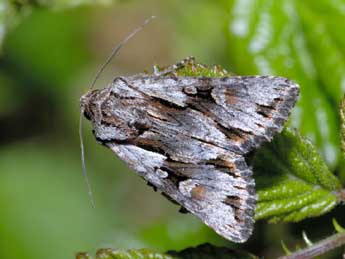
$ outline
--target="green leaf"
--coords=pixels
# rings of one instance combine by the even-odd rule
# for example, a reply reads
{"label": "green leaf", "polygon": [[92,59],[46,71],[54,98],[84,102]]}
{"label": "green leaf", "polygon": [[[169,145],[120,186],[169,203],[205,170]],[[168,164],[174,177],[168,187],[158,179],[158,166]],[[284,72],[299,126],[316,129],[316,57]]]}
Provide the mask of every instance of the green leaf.
{"label": "green leaf", "polygon": [[[136,249],[126,250],[104,249],[99,249],[96,254],[96,259],[175,259],[175,258],[168,255],[165,255],[161,253],[157,253],[152,251],[148,249]],[[76,255],[76,259],[92,259],[93,257],[86,253],[79,253]]]}
{"label": "green leaf", "polygon": [[332,167],[336,165],[339,156],[338,143],[339,144],[336,108],[334,104],[338,102],[345,85],[345,49],[341,47],[345,42],[345,35],[340,25],[344,19],[344,13],[340,7],[345,5],[342,1],[332,1],[324,0],[314,1],[284,0],[280,1],[268,0],[249,1],[235,0],[224,0],[229,11],[229,21],[227,28],[229,59],[235,73],[242,74],[260,74],[285,76],[299,83],[301,90],[300,99],[292,115],[292,126],[299,128],[322,152],[326,160]]}
{"label": "green leaf", "polygon": [[319,84],[333,101],[337,103],[340,101],[345,85],[345,51],[341,44],[345,43],[345,36],[339,31],[339,27],[334,25],[340,24],[345,18],[345,13],[341,11],[341,5],[344,6],[344,2],[337,0],[332,2],[326,0],[316,1],[312,1],[296,1],[296,5],[301,21],[301,26],[305,36],[310,54],[317,72],[317,76],[320,81]]}
{"label": "green leaf", "polygon": [[11,3],[10,1],[5,0],[1,1],[0,2],[0,51],[7,31],[10,26],[14,26],[17,22],[17,12],[16,12],[14,7]]}
{"label": "green leaf", "polygon": [[[174,251],[169,251],[165,253],[157,253],[147,249],[116,250],[112,249],[102,249],[98,250],[96,255],[96,259],[161,259],[254,259],[258,257],[243,251],[236,251],[228,248],[222,247],[216,247],[212,245],[208,244],[204,244],[198,246],[194,248],[188,248],[184,250],[178,252]],[[91,259],[92,257],[86,253],[79,253],[76,255],[76,259]]]}
{"label": "green leaf", "polygon": [[326,165],[311,143],[302,138],[299,134],[286,128],[282,133],[276,136],[272,142],[264,145],[257,153],[254,159],[254,169],[257,186],[257,191],[259,199],[256,211],[256,219],[268,218],[271,222],[284,221],[299,221],[307,217],[317,216],[327,212],[337,205],[339,199],[337,193],[341,187],[339,180],[331,173]]}

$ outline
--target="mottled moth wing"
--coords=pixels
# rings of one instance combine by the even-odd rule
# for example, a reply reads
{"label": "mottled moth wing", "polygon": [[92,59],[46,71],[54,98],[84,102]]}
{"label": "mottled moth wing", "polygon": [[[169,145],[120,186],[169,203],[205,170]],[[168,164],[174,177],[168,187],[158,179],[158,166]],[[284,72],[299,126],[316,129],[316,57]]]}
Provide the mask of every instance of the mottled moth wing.
{"label": "mottled moth wing", "polygon": [[272,136],[281,130],[298,96],[298,86],[285,78],[260,76],[254,77],[228,77],[220,78],[137,75],[130,77],[119,77],[107,88],[90,92],[82,97],[81,101],[85,115],[92,121],[96,139],[111,149],[144,179],[194,214],[223,237],[236,242],[245,242],[252,233],[256,198],[252,173],[245,161],[245,155],[263,142],[271,140]]}

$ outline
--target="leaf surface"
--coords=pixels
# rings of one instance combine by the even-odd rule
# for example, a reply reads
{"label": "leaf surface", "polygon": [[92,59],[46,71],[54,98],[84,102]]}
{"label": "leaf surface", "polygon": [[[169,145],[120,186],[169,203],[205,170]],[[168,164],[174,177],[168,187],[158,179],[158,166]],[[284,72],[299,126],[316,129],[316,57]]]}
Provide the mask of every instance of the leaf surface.
{"label": "leaf surface", "polygon": [[257,205],[256,215],[256,219],[268,218],[271,222],[282,221],[299,221],[305,218],[316,216],[326,213],[338,204],[338,199],[337,192],[341,187],[339,180],[332,174],[316,150],[311,143],[304,139],[297,133],[286,128],[281,134],[277,135],[271,143],[267,143],[257,153],[254,160],[254,174],[256,178],[259,201]]}
{"label": "leaf surface", "polygon": [[[203,244],[193,248],[188,248],[178,252],[174,251],[169,251],[165,253],[157,253],[147,249],[116,250],[110,249],[102,249],[98,250],[96,255],[96,259],[161,259],[241,259],[254,259],[258,257],[243,251],[238,251],[223,247],[218,247],[208,244]],[[86,253],[79,253],[76,257],[76,259],[92,259],[92,257]]]}
{"label": "leaf surface", "polygon": [[340,25],[345,17],[343,1],[329,1],[325,0],[315,1],[281,0],[283,1],[265,0],[225,0],[229,13],[229,22],[227,26],[229,59],[235,73],[246,74],[280,75],[295,81],[300,85],[301,89],[300,99],[292,115],[292,125],[301,130],[302,134],[308,137],[321,151],[329,165],[335,166],[339,158],[338,139],[338,124],[336,110],[336,105],[339,101],[345,86],[345,51],[342,47],[345,42],[345,36]]}

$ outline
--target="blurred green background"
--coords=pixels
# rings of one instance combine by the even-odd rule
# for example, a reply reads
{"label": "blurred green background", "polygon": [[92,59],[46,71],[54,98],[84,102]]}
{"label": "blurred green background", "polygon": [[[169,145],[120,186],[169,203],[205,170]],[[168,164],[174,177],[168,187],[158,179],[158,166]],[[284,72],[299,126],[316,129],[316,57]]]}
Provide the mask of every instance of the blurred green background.
{"label": "blurred green background", "polygon": [[[109,247],[122,249],[148,247],[159,251],[176,250],[206,242],[226,246],[234,245],[215,234],[193,216],[178,213],[179,208],[157,193],[105,148],[97,144],[92,135],[89,123],[85,121],[84,134],[87,166],[97,208],[91,208],[81,170],[78,130],[79,97],[85,93],[95,73],[111,51],[114,45],[152,14],[158,17],[124,47],[97,83],[97,87],[103,87],[117,75],[127,75],[150,70],[154,64],[172,64],[192,54],[202,63],[219,64],[238,75],[263,74],[287,76],[301,85],[301,97],[292,115],[291,125],[299,129],[316,145],[330,167],[344,182],[345,176],[339,152],[338,122],[337,107],[345,88],[345,0],[300,1],[296,0],[223,0],[219,1],[143,0],[114,1],[62,0],[0,0],[0,177],[0,258],[9,259],[72,258],[77,251],[94,251],[98,248]],[[306,220],[300,223],[270,225],[265,222],[257,222],[253,236],[246,245],[236,246],[268,258],[283,254],[280,239],[292,247],[301,242],[301,230],[306,230],[309,236],[316,239],[332,233],[331,218],[336,217],[339,223],[344,225],[344,209],[340,207],[320,218]],[[341,256],[335,252],[334,258]]]}

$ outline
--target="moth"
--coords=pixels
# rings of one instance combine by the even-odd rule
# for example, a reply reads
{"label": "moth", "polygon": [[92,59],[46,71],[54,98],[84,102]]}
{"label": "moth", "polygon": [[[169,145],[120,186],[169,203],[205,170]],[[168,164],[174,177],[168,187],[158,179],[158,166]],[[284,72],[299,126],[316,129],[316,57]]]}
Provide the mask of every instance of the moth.
{"label": "moth", "polygon": [[[194,214],[221,236],[235,242],[245,242],[250,236],[253,230],[255,205],[256,201],[255,186],[251,168],[246,164],[246,156],[260,146],[263,142],[270,141],[275,134],[281,131],[299,94],[299,87],[287,78],[272,76],[231,76],[224,72],[219,77],[195,76],[181,73],[187,66],[190,72],[207,67],[197,64],[193,58],[188,58],[174,65],[163,69],[156,68],[152,74],[143,73],[131,76],[116,77],[110,85],[103,89],[90,91],[81,97],[81,108],[86,118],[92,122],[94,135],[97,141],[109,148],[152,186],[170,199],[181,205],[183,209]],[[217,66],[213,69],[221,72]]]}

